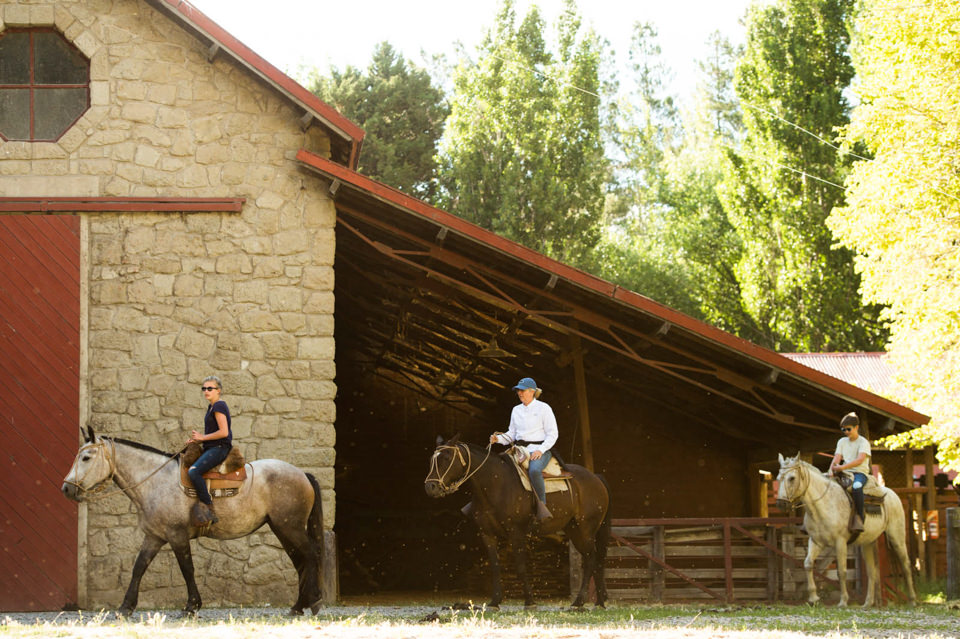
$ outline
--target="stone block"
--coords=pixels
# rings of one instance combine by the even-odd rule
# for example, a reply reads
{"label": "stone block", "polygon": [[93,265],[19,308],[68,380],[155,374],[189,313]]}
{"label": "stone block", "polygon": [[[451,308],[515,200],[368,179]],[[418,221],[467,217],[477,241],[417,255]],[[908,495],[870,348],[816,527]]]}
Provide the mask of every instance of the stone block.
{"label": "stone block", "polygon": [[256,386],[256,395],[259,399],[268,400],[281,397],[286,397],[287,393],[280,380],[274,375],[266,375],[257,379]]}
{"label": "stone block", "polygon": [[261,335],[260,340],[263,347],[264,356],[269,358],[287,360],[296,357],[297,351],[297,341],[294,336],[283,332],[273,332]]}
{"label": "stone block", "polygon": [[277,375],[280,379],[292,379],[296,380],[307,379],[310,377],[310,367],[307,362],[297,361],[281,361],[276,364],[275,370]]}
{"label": "stone block", "polygon": [[312,239],[311,234],[306,233],[302,230],[290,230],[276,233],[273,237],[273,246],[275,255],[288,255],[305,252],[311,244]]}
{"label": "stone block", "polygon": [[140,391],[145,388],[150,375],[148,369],[144,367],[135,367],[133,368],[123,369],[118,372],[118,385],[120,390],[125,392],[134,391]]}
{"label": "stone block", "polygon": [[334,424],[336,416],[336,403],[332,400],[306,400],[302,402],[299,418],[320,423],[327,423]]}
{"label": "stone block", "polygon": [[335,353],[335,341],[333,337],[311,337],[301,339],[298,346],[297,358],[303,360],[313,360],[334,359]]}
{"label": "stone block", "polygon": [[320,381],[302,380],[297,382],[297,391],[299,396],[304,399],[317,400],[330,400],[335,399],[337,390],[336,384],[332,381]]}
{"label": "stone block", "polygon": [[[223,274],[251,274],[253,269],[251,261],[249,256],[239,253],[231,255],[223,255],[217,258],[216,263],[216,272]],[[267,299],[264,297],[263,302]]]}
{"label": "stone block", "polygon": [[267,302],[269,291],[269,285],[267,280],[257,279],[259,280],[245,281],[235,283],[233,300],[240,303],[247,302],[257,304],[262,304]]}
{"label": "stone block", "polygon": [[243,332],[251,332],[255,333],[267,331],[275,331],[282,328],[280,321],[275,314],[257,309],[252,310],[242,313],[239,318],[239,326]]}
{"label": "stone block", "polygon": [[334,290],[335,277],[333,268],[328,266],[308,266],[303,269],[302,282],[304,287],[310,289],[326,291],[330,291]]}
{"label": "stone block", "polygon": [[265,412],[269,414],[285,414],[298,413],[301,405],[301,400],[289,397],[276,397],[266,401]]}
{"label": "stone block", "polygon": [[210,336],[188,328],[184,328],[176,340],[176,348],[187,357],[195,357],[203,359],[209,358],[213,353],[215,345],[215,338]]}
{"label": "stone block", "polygon": [[159,354],[159,345],[157,337],[152,335],[137,335],[132,338],[131,359],[135,364],[148,366],[159,365],[161,362]]}
{"label": "stone block", "polygon": [[131,102],[124,105],[121,109],[121,117],[125,120],[147,124],[152,124],[156,121],[157,111],[157,107],[151,104],[140,102]]}
{"label": "stone block", "polygon": [[270,310],[275,312],[292,311],[300,311],[302,308],[302,293],[300,289],[295,287],[270,286],[268,300]]}

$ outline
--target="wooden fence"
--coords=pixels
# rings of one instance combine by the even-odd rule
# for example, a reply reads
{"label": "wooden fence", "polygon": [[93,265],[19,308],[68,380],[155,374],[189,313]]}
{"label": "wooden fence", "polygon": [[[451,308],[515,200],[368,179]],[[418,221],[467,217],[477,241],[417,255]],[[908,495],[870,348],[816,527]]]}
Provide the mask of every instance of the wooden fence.
{"label": "wooden fence", "polygon": [[[805,598],[807,581],[802,562],[806,554],[807,537],[799,528],[801,518],[711,518],[614,520],[606,567],[607,584],[610,597],[616,600],[674,601],[682,600],[745,601],[791,601]],[[828,591],[837,585],[836,568],[830,566],[833,558],[828,556],[818,566],[818,589]],[[850,590],[857,592],[861,578],[856,552],[851,552],[848,558],[848,575],[857,582]],[[571,551],[571,584],[578,584],[579,554]]]}

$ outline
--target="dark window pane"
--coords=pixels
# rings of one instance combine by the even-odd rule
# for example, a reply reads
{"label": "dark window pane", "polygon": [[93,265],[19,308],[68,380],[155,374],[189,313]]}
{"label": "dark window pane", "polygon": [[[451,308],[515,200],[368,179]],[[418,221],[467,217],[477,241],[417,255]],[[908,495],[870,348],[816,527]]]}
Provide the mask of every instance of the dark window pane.
{"label": "dark window pane", "polygon": [[29,84],[29,34],[22,32],[13,32],[0,36],[0,84]]}
{"label": "dark window pane", "polygon": [[29,139],[29,110],[30,102],[29,89],[0,89],[0,132],[6,139],[24,140]]}
{"label": "dark window pane", "polygon": [[34,139],[41,140],[53,140],[59,138],[74,121],[86,110],[88,101],[88,90],[84,88],[71,88],[69,89],[36,89],[34,95],[34,112],[35,116],[34,133]]}
{"label": "dark window pane", "polygon": [[88,62],[85,57],[59,34],[54,32],[37,31],[33,33],[35,62],[34,79],[35,84],[84,84],[88,82]]}

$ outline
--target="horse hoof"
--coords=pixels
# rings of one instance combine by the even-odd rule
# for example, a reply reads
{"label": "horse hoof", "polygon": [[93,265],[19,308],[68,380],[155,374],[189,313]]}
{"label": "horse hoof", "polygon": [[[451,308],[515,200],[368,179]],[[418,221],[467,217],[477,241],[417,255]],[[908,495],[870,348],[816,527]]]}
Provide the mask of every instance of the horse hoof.
{"label": "horse hoof", "polygon": [[499,603],[488,603],[485,609],[499,611],[500,607]]}
{"label": "horse hoof", "polygon": [[536,610],[538,606],[534,603],[525,603],[524,606],[524,610]]}
{"label": "horse hoof", "polygon": [[288,611],[287,615],[291,617],[298,617],[303,615],[303,609],[292,608]]}

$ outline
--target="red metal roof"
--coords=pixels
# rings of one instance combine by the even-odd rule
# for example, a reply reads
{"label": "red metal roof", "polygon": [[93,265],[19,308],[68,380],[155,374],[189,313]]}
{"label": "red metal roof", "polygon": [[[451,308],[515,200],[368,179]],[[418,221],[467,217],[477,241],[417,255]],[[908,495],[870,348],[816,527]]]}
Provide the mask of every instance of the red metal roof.
{"label": "red metal roof", "polygon": [[893,379],[893,372],[884,360],[885,352],[857,352],[847,353],[833,352],[831,353],[782,353],[785,357],[809,367],[863,389],[886,396],[895,394],[896,386]]}
{"label": "red metal roof", "polygon": [[356,169],[360,148],[366,132],[267,61],[226,31],[198,9],[185,0],[147,0],[151,3],[167,9],[169,13],[187,25],[192,31],[200,33],[285,96],[319,120],[335,133],[345,139],[351,145],[350,166]]}
{"label": "red metal roof", "polygon": [[615,300],[625,306],[662,320],[725,348],[832,393],[841,395],[912,424],[920,425],[929,422],[929,417],[836,377],[825,373],[714,327],[661,304],[649,298],[557,261],[399,191],[305,150],[300,150],[296,158],[305,165],[331,178],[350,185],[399,210],[424,218],[490,248],[553,274],[593,294]]}

